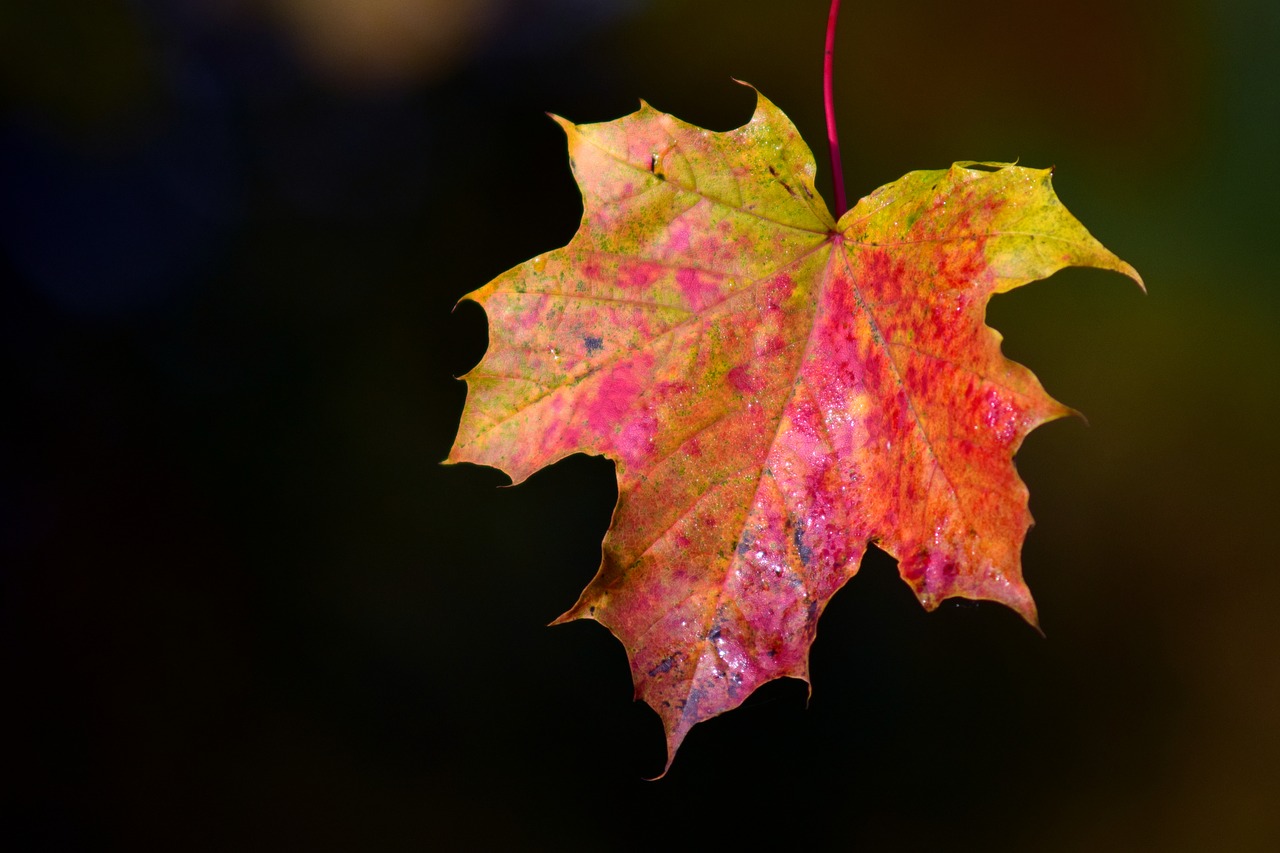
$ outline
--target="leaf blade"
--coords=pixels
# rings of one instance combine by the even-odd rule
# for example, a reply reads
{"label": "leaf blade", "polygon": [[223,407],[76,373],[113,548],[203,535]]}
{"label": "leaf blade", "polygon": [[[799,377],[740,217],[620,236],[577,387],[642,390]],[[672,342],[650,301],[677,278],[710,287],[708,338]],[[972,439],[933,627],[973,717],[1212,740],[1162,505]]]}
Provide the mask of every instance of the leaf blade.
{"label": "leaf blade", "polygon": [[984,315],[989,298],[1071,264],[1138,274],[1095,241],[1056,199],[1048,171],[995,163],[911,173],[865,197],[836,224],[813,186],[814,158],[786,116],[760,95],[750,123],[720,134],[692,126],[647,106],[615,122],[578,126],[560,119],[584,201],[582,225],[568,246],[518,266],[471,295],[490,315],[490,349],[467,379],[469,400],[449,462],[471,461],[503,468],[516,481],[574,451],[606,455],[615,460],[620,494],[596,576],[558,622],[590,617],[610,628],[627,650],[637,694],[662,716],[670,760],[693,725],[739,705],[757,686],[780,676],[808,680],[808,657],[819,617],[833,594],[854,575],[869,541],[897,557],[901,573],[928,610],[952,596],[1001,601],[1036,625],[1035,605],[1021,575],[1020,548],[1032,518],[1011,458],[1031,428],[1071,411],[1047,395],[1031,371],[1004,358]]}

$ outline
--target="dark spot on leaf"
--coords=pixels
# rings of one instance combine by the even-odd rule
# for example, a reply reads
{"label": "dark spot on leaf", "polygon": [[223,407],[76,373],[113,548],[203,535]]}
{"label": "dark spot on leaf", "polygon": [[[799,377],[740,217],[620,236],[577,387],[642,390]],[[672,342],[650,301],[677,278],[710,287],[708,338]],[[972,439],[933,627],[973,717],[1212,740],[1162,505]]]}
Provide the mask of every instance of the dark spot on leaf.
{"label": "dark spot on leaf", "polygon": [[647,672],[650,677],[654,677],[659,674],[668,672],[676,664],[676,660],[682,653],[678,652],[665,658],[658,664]]}
{"label": "dark spot on leaf", "polygon": [[771,165],[769,165],[768,170],[771,175],[776,178],[779,174],[775,168]]}
{"label": "dark spot on leaf", "polygon": [[721,626],[717,626],[708,633],[707,640],[711,642],[717,642],[721,635]]}
{"label": "dark spot on leaf", "polygon": [[793,532],[793,541],[797,551],[798,556],[803,566],[808,567],[812,559],[812,549],[804,543],[805,522],[802,520],[797,522]]}
{"label": "dark spot on leaf", "polygon": [[678,702],[684,716],[696,716],[697,711],[702,699],[705,695],[704,688],[693,688],[686,699]]}
{"label": "dark spot on leaf", "polygon": [[603,337],[591,336],[589,335],[584,337],[583,342],[588,353],[595,353],[599,351],[603,348]]}

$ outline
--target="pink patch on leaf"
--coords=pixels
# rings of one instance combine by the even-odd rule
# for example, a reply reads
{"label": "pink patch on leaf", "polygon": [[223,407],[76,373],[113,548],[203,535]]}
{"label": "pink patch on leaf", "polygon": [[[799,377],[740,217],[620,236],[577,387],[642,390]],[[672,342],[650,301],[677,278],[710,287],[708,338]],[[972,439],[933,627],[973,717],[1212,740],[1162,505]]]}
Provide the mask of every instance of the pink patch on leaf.
{"label": "pink patch on leaf", "polygon": [[602,380],[595,397],[586,402],[587,422],[591,429],[601,435],[610,435],[613,427],[633,408],[643,389],[641,378],[647,373],[651,365],[652,356],[616,365]]}
{"label": "pink patch on leaf", "polygon": [[615,447],[623,462],[633,465],[643,460],[653,452],[657,430],[657,419],[651,414],[645,414],[621,426],[615,442]]}
{"label": "pink patch on leaf", "polygon": [[622,264],[618,270],[617,285],[629,289],[641,289],[649,287],[661,274],[662,267],[656,264],[641,262]]}
{"label": "pink patch on leaf", "polygon": [[690,245],[690,229],[688,225],[684,223],[679,223],[672,226],[669,233],[669,237],[667,241],[666,248],[671,254],[681,255],[685,254],[689,251]]}
{"label": "pink patch on leaf", "polygon": [[719,295],[719,288],[716,280],[712,277],[691,268],[682,268],[676,272],[676,279],[687,306],[692,310],[700,310],[715,300]]}
{"label": "pink patch on leaf", "polygon": [[795,283],[788,274],[780,273],[769,282],[766,292],[766,300],[769,308],[776,310],[794,293]]}

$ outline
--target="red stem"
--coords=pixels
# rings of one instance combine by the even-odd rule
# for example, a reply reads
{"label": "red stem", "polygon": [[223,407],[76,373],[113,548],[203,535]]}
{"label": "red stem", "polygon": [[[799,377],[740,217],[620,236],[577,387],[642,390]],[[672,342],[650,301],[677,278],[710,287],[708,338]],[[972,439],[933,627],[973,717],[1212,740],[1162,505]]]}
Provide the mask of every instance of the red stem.
{"label": "red stem", "polygon": [[837,220],[843,215],[847,208],[842,165],[835,118],[833,88],[833,71],[835,38],[840,0],[832,0],[826,35],[824,62],[824,103],[835,195],[835,216]]}

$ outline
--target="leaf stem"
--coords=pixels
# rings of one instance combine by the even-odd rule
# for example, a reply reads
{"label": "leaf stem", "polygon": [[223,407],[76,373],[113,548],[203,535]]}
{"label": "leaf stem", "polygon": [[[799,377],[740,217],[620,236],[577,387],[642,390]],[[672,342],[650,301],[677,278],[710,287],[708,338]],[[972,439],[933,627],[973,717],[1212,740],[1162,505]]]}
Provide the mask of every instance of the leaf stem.
{"label": "leaf stem", "polygon": [[824,62],[824,102],[829,148],[833,172],[835,215],[837,220],[843,215],[847,207],[841,158],[835,119],[833,88],[833,73],[835,38],[840,0],[832,0],[830,9],[826,36]]}

